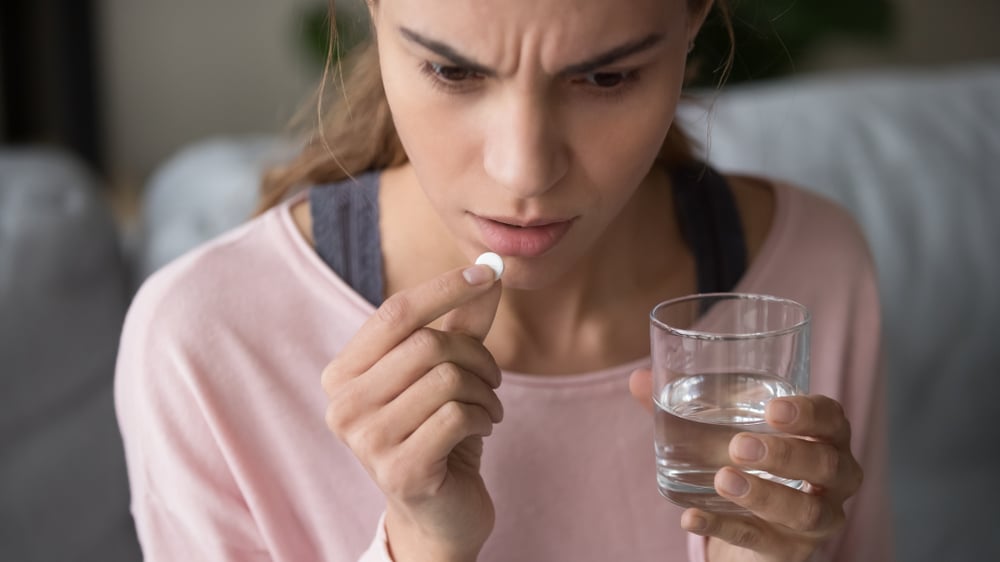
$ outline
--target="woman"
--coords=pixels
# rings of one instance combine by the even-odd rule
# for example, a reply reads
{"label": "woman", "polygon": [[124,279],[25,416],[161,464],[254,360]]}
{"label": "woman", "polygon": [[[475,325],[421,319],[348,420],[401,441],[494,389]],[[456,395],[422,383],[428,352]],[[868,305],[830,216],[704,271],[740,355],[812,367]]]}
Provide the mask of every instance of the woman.
{"label": "woman", "polygon": [[[123,335],[116,390],[133,491],[133,510],[146,557],[153,560],[654,560],[804,561],[818,552],[842,561],[890,560],[884,473],[885,432],[874,274],[862,236],[843,210],[794,188],[762,179],[720,176],[698,162],[673,121],[690,48],[711,6],[707,0],[441,2],[429,0],[384,0],[370,4],[375,40],[346,83],[346,104],[296,161],[269,177],[262,216],[170,265],[147,282],[133,305]],[[733,464],[716,475],[718,493],[753,512],[752,518],[681,509],[656,495],[651,440],[648,313],[657,302],[683,294],[729,290],[778,294],[801,301],[813,310],[813,389],[820,394],[774,400],[767,421],[786,436],[736,437],[729,448]],[[757,468],[811,483],[805,492],[773,485],[736,469]],[[507,267],[500,282],[488,267],[467,265],[487,249],[502,255]],[[312,188],[288,198],[294,187]]]}

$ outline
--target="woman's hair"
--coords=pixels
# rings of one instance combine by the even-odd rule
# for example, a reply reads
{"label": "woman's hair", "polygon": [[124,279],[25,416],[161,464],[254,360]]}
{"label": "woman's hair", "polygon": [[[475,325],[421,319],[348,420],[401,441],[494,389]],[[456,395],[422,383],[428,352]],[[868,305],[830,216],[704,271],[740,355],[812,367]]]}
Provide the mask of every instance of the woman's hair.
{"label": "woman's hair", "polygon": [[[394,126],[382,83],[375,40],[368,40],[354,51],[343,64],[333,62],[333,48],[337,39],[334,17],[334,0],[329,0],[329,7],[331,36],[324,73],[315,98],[315,118],[301,152],[287,163],[271,168],[264,173],[256,214],[261,213],[280,202],[298,187],[334,182],[352,177],[368,170],[381,170],[405,163],[407,158]],[[672,124],[657,158],[669,166],[696,160],[695,146],[676,121]],[[715,8],[732,41],[733,34],[727,0],[715,0]],[[331,82],[338,97],[331,111],[323,111]],[[723,61],[720,86],[732,64],[733,50],[731,45],[727,60]],[[692,13],[702,9],[708,0],[687,0]],[[296,118],[301,122],[304,112]]]}

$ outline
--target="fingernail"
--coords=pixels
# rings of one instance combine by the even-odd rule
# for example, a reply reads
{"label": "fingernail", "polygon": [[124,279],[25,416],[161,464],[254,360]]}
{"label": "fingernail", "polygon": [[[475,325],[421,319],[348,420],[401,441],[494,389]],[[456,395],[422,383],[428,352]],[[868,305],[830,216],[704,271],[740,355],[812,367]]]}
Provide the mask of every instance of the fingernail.
{"label": "fingernail", "polygon": [[744,477],[734,470],[721,470],[716,477],[718,489],[728,495],[736,497],[740,497],[746,494],[749,490],[750,486],[748,481]]}
{"label": "fingernail", "polygon": [[474,265],[463,270],[462,274],[466,281],[471,285],[478,285],[494,281],[495,279],[495,273],[489,266],[483,265]]}
{"label": "fingernail", "polygon": [[798,408],[792,403],[785,400],[774,400],[769,404],[768,409],[769,416],[773,421],[784,424],[788,424],[794,422],[798,414]]}
{"label": "fingernail", "polygon": [[736,439],[734,446],[735,456],[744,461],[756,462],[762,460],[765,454],[765,446],[759,439],[749,436],[741,436]]}

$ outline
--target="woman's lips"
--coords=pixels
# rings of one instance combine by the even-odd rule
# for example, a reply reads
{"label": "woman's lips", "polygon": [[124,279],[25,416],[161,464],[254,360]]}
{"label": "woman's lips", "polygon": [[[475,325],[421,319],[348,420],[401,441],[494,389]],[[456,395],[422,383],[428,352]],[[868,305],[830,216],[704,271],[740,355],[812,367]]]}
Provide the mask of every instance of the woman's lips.
{"label": "woman's lips", "polygon": [[536,257],[545,253],[555,246],[566,233],[572,224],[574,220],[536,221],[534,226],[520,226],[479,216],[473,215],[486,246],[492,251],[503,256],[530,257]]}

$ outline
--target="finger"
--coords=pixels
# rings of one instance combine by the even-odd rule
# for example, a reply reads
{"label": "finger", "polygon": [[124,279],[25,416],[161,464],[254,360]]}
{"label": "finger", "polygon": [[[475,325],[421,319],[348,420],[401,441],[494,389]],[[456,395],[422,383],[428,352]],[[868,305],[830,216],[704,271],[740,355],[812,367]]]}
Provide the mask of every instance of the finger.
{"label": "finger", "polygon": [[497,282],[492,285],[489,291],[470,300],[446,313],[443,319],[442,328],[447,331],[460,332],[473,337],[480,341],[485,339],[493,323],[502,292],[501,283]]}
{"label": "finger", "polygon": [[792,396],[773,399],[768,403],[764,417],[770,425],[781,431],[789,434],[813,437],[829,441],[840,447],[849,445],[851,434],[850,424],[839,402],[822,395],[810,395],[806,396]]}
{"label": "finger", "polygon": [[443,363],[428,372],[399,396],[376,414],[375,422],[380,423],[383,419],[388,438],[393,443],[401,443],[446,403],[452,401],[480,407],[488,413],[492,423],[499,423],[503,417],[503,407],[495,392],[477,376],[451,363]]}
{"label": "finger", "polygon": [[501,373],[493,357],[482,343],[465,334],[444,332],[428,328],[422,328],[414,333],[382,358],[363,375],[356,380],[358,387],[356,391],[366,402],[381,405],[388,404],[438,364],[450,362],[481,378],[483,382],[493,388],[499,388]]}
{"label": "finger", "polygon": [[429,328],[423,328],[415,332],[359,377],[326,387],[330,403],[327,412],[327,422],[329,427],[339,434],[343,432],[357,420],[388,405],[435,367],[443,363],[450,363],[481,379],[487,387],[496,388],[500,386],[501,373],[493,357],[481,342],[463,334],[443,332]]}
{"label": "finger", "polygon": [[652,371],[649,369],[637,369],[631,373],[629,380],[629,390],[633,397],[649,412],[653,412],[653,392]]}
{"label": "finger", "polygon": [[[412,288],[397,293],[387,298],[371,317],[363,325],[348,345],[333,362],[337,367],[330,370],[343,376],[353,376],[369,369],[374,363],[411,334],[453,309],[489,291],[494,284],[492,271],[487,265],[476,265],[452,270]],[[469,282],[465,275],[471,272],[469,276],[478,282]],[[329,384],[336,384],[337,380],[330,380]]]}
{"label": "finger", "polygon": [[839,526],[843,519],[842,511],[822,496],[808,494],[781,484],[750,475],[731,467],[725,467],[716,473],[714,483],[716,489],[721,496],[741,506],[762,519],[802,533],[807,533],[818,536],[829,534]]}
{"label": "finger", "polygon": [[856,473],[861,470],[850,454],[826,442],[811,441],[793,437],[752,433],[739,433],[729,443],[729,454],[732,461],[743,467],[762,470],[781,477],[807,481],[828,490],[837,490],[846,497],[852,495],[860,483],[860,479]]}
{"label": "finger", "polygon": [[708,512],[695,508],[688,508],[681,516],[681,527],[691,533],[707,537],[714,537],[733,545],[765,554],[777,554],[782,551],[780,539],[775,532],[768,528],[767,524],[748,516],[734,516]]}
{"label": "finger", "polygon": [[478,406],[451,401],[442,405],[399,446],[400,458],[407,459],[417,467],[426,467],[446,460],[449,455],[456,446],[467,438],[476,436],[483,437],[490,435],[493,429],[493,423],[485,409]]}

